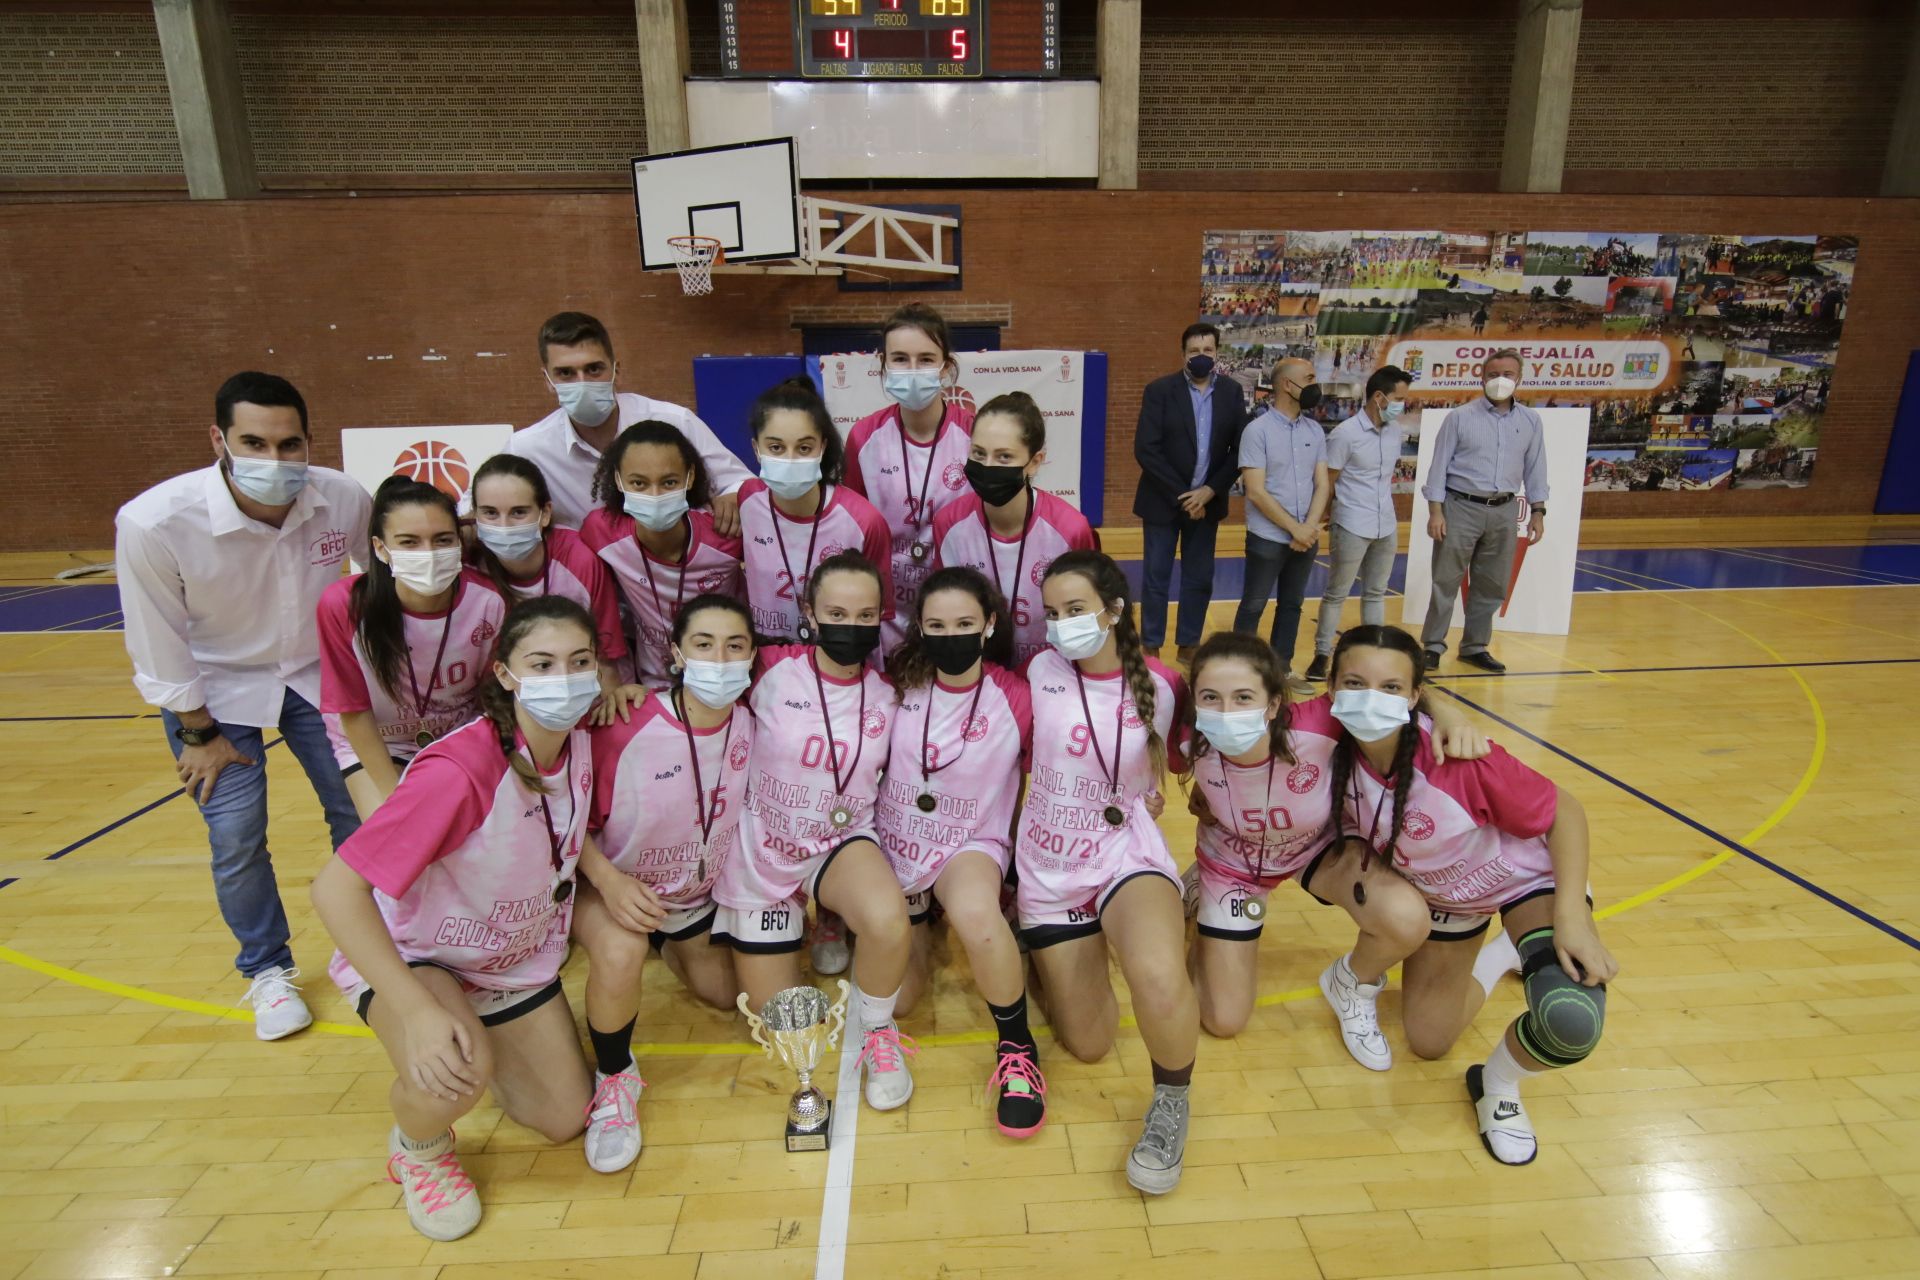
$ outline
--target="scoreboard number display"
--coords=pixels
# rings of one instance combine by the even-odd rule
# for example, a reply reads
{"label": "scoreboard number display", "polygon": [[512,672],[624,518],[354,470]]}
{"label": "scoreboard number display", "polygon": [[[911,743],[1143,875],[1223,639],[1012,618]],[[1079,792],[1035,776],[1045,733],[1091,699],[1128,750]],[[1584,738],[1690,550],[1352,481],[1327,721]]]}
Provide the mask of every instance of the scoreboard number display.
{"label": "scoreboard number display", "polygon": [[[1045,78],[1059,75],[1059,0],[1004,0],[996,7],[987,0],[720,0],[723,74],[728,77],[797,78],[824,80],[939,80],[991,78]],[[1009,27],[996,33],[999,66],[988,48],[989,8],[1001,8]],[[780,46],[790,39],[790,56]]]}

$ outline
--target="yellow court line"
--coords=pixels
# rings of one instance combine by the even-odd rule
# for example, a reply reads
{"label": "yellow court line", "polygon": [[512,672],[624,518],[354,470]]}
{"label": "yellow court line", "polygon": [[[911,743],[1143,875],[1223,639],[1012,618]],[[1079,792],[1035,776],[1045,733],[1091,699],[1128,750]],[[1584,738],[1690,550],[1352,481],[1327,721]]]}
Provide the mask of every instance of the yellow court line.
{"label": "yellow court line", "polygon": [[[80,987],[165,1008],[235,1021],[252,1021],[252,1011],[167,995],[82,973],[0,946],[0,961]],[[1809,761],[1796,785],[1765,819],[1737,842],[1749,846],[1782,822],[1809,792],[1823,767],[1827,741],[1826,719],[1818,698],[1796,667],[1782,666],[1799,686],[1812,711],[1815,739]],[[1715,870],[1735,856],[1732,850],[1724,850],[1660,884],[1595,911],[1596,919],[1609,918],[1653,901]],[[749,1056],[762,1052],[759,1046],[750,1042],[635,1043],[635,1056]],[[1661,596],[1732,630],[1781,663],[1788,661],[1768,643],[1712,612],[1665,592]],[[914,1037],[916,1043],[928,1047],[949,1047],[990,1043],[997,1033],[983,1030]],[[1320,995],[1317,986],[1272,993],[1256,998],[1256,1007],[1271,1007]],[[373,1038],[366,1026],[316,1021],[313,1031],[359,1038]],[[1138,1025],[1130,1014],[1119,1021],[1124,1029]]]}

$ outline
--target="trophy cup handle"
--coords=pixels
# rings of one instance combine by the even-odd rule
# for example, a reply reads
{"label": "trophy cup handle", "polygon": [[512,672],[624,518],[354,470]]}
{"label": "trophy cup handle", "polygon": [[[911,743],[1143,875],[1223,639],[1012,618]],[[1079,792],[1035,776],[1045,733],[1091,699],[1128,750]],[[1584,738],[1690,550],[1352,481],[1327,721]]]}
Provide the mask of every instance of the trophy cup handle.
{"label": "trophy cup handle", "polygon": [[851,989],[847,980],[841,979],[838,984],[840,994],[838,999],[828,1010],[828,1030],[826,1041],[828,1048],[837,1048],[844,1028]]}
{"label": "trophy cup handle", "polygon": [[747,993],[743,991],[737,994],[736,1005],[746,1019],[752,1039],[757,1043],[769,1054],[775,1054],[774,1046],[761,1034],[766,1023],[751,1010],[748,1005]]}

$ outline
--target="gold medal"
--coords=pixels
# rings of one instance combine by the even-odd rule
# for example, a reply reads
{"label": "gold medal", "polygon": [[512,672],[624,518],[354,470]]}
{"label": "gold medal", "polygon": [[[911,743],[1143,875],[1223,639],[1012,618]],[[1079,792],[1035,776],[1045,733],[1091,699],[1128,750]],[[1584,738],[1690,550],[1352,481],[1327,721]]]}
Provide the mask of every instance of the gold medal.
{"label": "gold medal", "polygon": [[844,829],[851,824],[853,817],[851,810],[843,805],[833,809],[830,813],[830,822],[835,829]]}
{"label": "gold medal", "polygon": [[930,793],[923,793],[918,797],[916,802],[917,806],[922,812],[933,813],[937,807],[937,799]]}
{"label": "gold medal", "polygon": [[1119,805],[1108,805],[1104,811],[1104,816],[1109,825],[1115,828],[1121,827],[1125,821],[1125,814]]}
{"label": "gold medal", "polygon": [[427,729],[423,728],[416,733],[415,738],[416,745],[420,748],[425,748],[436,740],[436,735]]}

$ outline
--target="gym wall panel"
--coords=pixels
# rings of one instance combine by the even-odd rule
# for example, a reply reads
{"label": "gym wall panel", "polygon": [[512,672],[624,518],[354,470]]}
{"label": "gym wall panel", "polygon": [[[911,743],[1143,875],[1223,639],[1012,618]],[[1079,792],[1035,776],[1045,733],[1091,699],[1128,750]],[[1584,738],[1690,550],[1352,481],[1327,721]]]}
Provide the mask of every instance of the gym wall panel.
{"label": "gym wall panel", "polygon": [[[0,422],[15,520],[0,525],[0,550],[105,546],[117,504],[165,476],[211,460],[205,434],[217,383],[238,368],[262,368],[291,376],[310,398],[319,460],[335,462],[343,426],[537,420],[554,402],[538,368],[533,335],[547,314],[570,307],[597,312],[612,326],[626,386],[691,404],[694,356],[799,351],[793,319],[845,301],[831,279],[720,276],[709,299],[683,298],[674,277],[639,272],[629,196],[547,194],[0,206]],[[1432,227],[1449,230],[1558,226],[1764,234],[1810,229],[1860,236],[1856,280],[1814,482],[1804,489],[1588,495],[1585,518],[1869,514],[1909,358],[1920,339],[1920,224],[1915,201],[1699,196],[1566,196],[944,190],[888,194],[904,202],[960,204],[967,243],[964,292],[920,295],[938,307],[1003,307],[1002,345],[1105,350],[1112,357],[1105,502],[1110,526],[1131,523],[1133,428],[1144,383],[1177,367],[1179,334],[1197,308],[1201,235],[1208,227]]]}
{"label": "gym wall panel", "polygon": [[113,174],[131,178],[165,175],[184,190],[183,167],[167,86],[165,67],[152,14],[148,11],[77,12],[0,10],[0,178],[42,177],[70,179]]}

